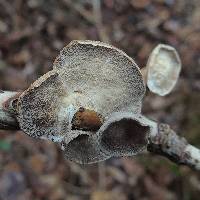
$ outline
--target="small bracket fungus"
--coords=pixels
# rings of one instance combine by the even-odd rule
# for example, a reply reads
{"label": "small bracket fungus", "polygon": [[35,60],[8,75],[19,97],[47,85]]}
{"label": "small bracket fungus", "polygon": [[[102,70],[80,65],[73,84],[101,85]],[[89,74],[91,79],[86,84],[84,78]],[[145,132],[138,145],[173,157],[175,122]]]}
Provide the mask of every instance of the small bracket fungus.
{"label": "small bracket fungus", "polygon": [[[107,140],[107,144],[111,143],[110,139],[113,125],[108,126],[108,138],[100,128],[113,112],[129,112],[133,114],[140,114],[141,110],[142,102],[145,92],[145,87],[140,70],[134,61],[126,54],[122,51],[110,45],[101,42],[93,41],[73,41],[64,48],[54,62],[53,70],[42,76],[36,81],[25,91],[19,96],[18,101],[14,108],[17,113],[17,118],[21,129],[30,136],[37,138],[48,139],[59,143],[64,151],[67,158],[82,163],[88,163],[106,159],[114,154],[106,149],[102,145]],[[137,149],[142,149],[146,145],[147,129],[141,127],[145,133],[139,133],[144,139],[139,140]],[[116,136],[125,143],[128,138],[123,138],[121,134],[126,133],[126,137],[132,133],[128,130],[120,132]],[[124,119],[116,122],[116,125],[127,130],[127,121]],[[129,145],[124,152],[128,153],[128,149],[136,153],[136,145]],[[131,126],[130,130],[138,128],[138,124]],[[98,132],[99,128],[104,136]],[[121,145],[120,152],[122,152],[122,147]],[[101,139],[103,143],[99,141]]]}
{"label": "small bracket fungus", "polygon": [[152,51],[152,52],[148,60],[146,68],[147,72],[147,85],[150,90],[151,91],[161,96],[163,96],[171,92],[175,85],[179,76],[181,68],[181,62],[178,54],[176,50],[172,47],[168,45],[160,44]]}
{"label": "small bracket fungus", "polygon": [[[16,113],[20,128],[28,135],[36,138],[47,139],[59,143],[64,153],[66,158],[79,163],[92,163],[107,159],[113,156],[125,156],[134,155],[146,149],[148,144],[148,138],[156,133],[157,129],[157,124],[141,115],[142,100],[145,93],[145,86],[142,74],[135,61],[122,51],[110,45],[101,42],[93,41],[72,41],[70,44],[63,48],[54,63],[53,70],[45,74],[36,81],[26,90],[17,97],[11,104],[11,109]],[[167,89],[172,86],[165,80],[163,81],[166,77],[163,70],[165,70],[170,79],[174,81],[174,77],[171,73],[170,69],[178,64],[177,55],[168,47],[161,46],[153,51],[158,53],[153,53],[149,61],[149,71],[148,78],[155,82],[155,78],[159,78],[157,86],[161,87],[165,84]],[[159,72],[158,66],[166,67]],[[154,59],[155,67],[151,64]],[[176,78],[179,71],[176,71],[175,76]],[[165,65],[160,61],[165,60]],[[159,73],[154,73],[156,69]]]}

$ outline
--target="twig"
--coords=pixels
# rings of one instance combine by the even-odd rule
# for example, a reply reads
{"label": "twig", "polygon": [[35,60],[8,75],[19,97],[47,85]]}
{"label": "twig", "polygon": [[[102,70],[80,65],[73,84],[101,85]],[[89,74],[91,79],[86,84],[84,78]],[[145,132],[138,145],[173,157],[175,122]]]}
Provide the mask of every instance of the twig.
{"label": "twig", "polygon": [[104,26],[102,22],[101,4],[100,0],[92,0],[93,7],[93,11],[96,27],[97,28],[100,39],[102,41],[106,43],[110,43],[110,40],[107,34],[106,35],[106,31]]}
{"label": "twig", "polygon": [[150,138],[150,143],[147,148],[150,152],[161,155],[165,157],[178,164],[181,164],[186,165],[194,169],[199,170],[200,170],[200,150],[197,148],[189,144],[188,143],[185,138],[179,136],[171,129],[169,125],[165,124],[159,124],[158,129],[158,133]]}
{"label": "twig", "polygon": [[77,12],[85,19],[90,23],[93,24],[95,24],[95,21],[92,14],[85,9],[80,4],[72,2],[71,0],[63,0],[63,1],[67,6],[71,8],[75,11]]}
{"label": "twig", "polygon": [[63,0],[63,1],[67,6],[71,8],[78,13],[86,20],[90,23],[96,26],[100,40],[107,43],[110,43],[110,40],[107,34],[104,26],[103,25],[102,21],[101,6],[101,2],[98,0],[92,0],[93,13],[86,10],[81,4],[75,3],[70,0]]}
{"label": "twig", "polygon": [[12,92],[4,91],[0,90],[0,129],[9,130],[15,130],[19,129],[19,126],[15,116],[10,109],[9,111],[9,109],[7,105],[9,104],[9,100],[13,99],[17,94],[20,94],[17,92]]}
{"label": "twig", "polygon": [[[164,156],[176,163],[186,165],[194,169],[199,170],[200,170],[200,150],[197,148],[189,144],[188,143],[185,138],[179,136],[171,129],[169,125],[165,124],[159,124],[157,133],[153,135],[150,135],[149,142],[147,149],[150,152]],[[20,93],[16,92],[0,91],[0,129],[14,130],[13,129],[19,130],[19,126],[16,117],[15,113],[10,108],[9,104],[13,99],[17,98]]]}

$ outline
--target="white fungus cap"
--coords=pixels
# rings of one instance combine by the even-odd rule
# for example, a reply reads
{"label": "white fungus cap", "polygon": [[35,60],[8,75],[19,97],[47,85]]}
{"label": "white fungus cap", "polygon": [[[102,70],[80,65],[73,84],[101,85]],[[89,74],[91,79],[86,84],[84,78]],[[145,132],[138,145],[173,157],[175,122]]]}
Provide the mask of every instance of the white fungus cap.
{"label": "white fungus cap", "polygon": [[110,45],[104,43],[102,42],[85,40],[83,41],[73,41],[62,50],[54,63],[54,69],[59,71],[59,76],[64,86],[68,92],[68,98],[73,101],[76,106],[82,106],[100,113],[104,116],[106,116],[115,111],[128,110],[132,112],[140,112],[142,99],[145,93],[145,88],[140,70],[132,58],[131,58],[122,51]]}
{"label": "white fungus cap", "polygon": [[161,96],[167,95],[167,94],[171,92],[175,85],[179,76],[181,68],[181,62],[177,51],[172,47],[168,45],[160,44],[159,45],[155,47],[150,56],[147,63],[147,85],[150,90],[151,91]]}

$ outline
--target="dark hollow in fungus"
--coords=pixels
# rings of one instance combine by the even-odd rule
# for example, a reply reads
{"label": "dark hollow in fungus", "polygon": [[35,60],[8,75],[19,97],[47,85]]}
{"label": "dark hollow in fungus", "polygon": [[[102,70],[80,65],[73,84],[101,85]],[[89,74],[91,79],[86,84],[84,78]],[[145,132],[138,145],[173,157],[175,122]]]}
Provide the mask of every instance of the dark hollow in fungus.
{"label": "dark hollow in fungus", "polygon": [[98,150],[98,145],[94,144],[94,143],[90,138],[88,135],[84,134],[78,136],[71,141],[69,143],[65,149],[65,154],[68,159],[79,163],[82,164],[86,164],[95,162],[103,159]]}
{"label": "dark hollow in fungus", "polygon": [[146,147],[147,143],[147,138],[148,134],[150,131],[150,127],[141,125],[138,121],[131,119],[127,119],[123,119],[122,120],[111,123],[103,133],[101,140],[101,145],[107,150],[114,153],[115,154],[130,154],[135,152],[135,153]]}

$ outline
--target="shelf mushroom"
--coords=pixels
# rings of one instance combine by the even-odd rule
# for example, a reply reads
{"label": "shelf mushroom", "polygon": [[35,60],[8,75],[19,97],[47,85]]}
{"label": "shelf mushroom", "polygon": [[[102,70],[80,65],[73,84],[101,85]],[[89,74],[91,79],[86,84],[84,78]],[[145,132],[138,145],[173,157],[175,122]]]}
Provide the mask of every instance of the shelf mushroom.
{"label": "shelf mushroom", "polygon": [[47,139],[59,143],[63,151],[66,158],[79,163],[92,163],[107,159],[113,156],[134,155],[142,151],[147,147],[149,134],[156,130],[156,124],[147,119],[141,115],[142,100],[145,93],[145,87],[142,75],[134,60],[122,51],[110,45],[101,42],[87,41],[73,41],[62,50],[56,59],[53,66],[53,70],[42,76],[20,95],[13,105],[14,109],[17,113],[17,118],[21,129],[30,136],[37,138]]}

